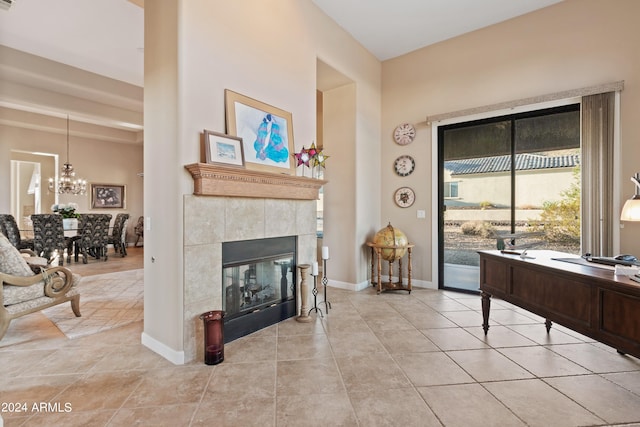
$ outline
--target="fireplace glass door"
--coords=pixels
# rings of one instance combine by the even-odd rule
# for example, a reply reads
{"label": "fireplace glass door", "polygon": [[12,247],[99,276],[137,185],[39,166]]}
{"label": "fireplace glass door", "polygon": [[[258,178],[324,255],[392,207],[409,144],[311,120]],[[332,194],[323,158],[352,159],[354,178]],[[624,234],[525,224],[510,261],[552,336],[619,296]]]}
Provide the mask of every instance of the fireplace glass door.
{"label": "fireplace glass door", "polygon": [[284,236],[271,238],[226,242],[222,243],[222,305],[225,312],[225,343],[289,318],[296,314],[296,270],[297,236]]}
{"label": "fireplace glass door", "polygon": [[231,318],[278,304],[287,300],[294,298],[293,261],[293,254],[270,258],[247,262],[241,264],[225,266],[223,270],[224,308],[227,318]]}

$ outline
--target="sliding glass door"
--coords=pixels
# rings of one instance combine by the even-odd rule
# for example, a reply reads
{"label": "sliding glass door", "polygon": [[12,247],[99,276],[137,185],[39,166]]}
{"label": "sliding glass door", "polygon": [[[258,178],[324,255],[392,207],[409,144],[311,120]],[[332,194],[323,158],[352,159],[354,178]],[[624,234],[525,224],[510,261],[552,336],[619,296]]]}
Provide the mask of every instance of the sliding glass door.
{"label": "sliding glass door", "polygon": [[438,133],[439,183],[439,288],[476,292],[479,286],[479,258],[476,251],[495,248],[520,251],[530,248],[549,248],[578,253],[580,249],[580,112],[578,104],[569,106],[440,127]]}

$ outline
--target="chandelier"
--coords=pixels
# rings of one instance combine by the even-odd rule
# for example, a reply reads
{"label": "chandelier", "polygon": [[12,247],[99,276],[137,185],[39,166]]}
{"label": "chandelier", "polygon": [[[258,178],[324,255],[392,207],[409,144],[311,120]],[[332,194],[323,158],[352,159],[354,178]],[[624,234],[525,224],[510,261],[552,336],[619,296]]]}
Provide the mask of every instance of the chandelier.
{"label": "chandelier", "polygon": [[49,178],[48,187],[50,191],[60,194],[85,195],[87,184],[85,180],[75,178],[75,172],[73,167],[69,160],[69,117],[67,114],[67,161],[61,169],[61,174],[58,180],[57,186],[55,185],[54,178]]}

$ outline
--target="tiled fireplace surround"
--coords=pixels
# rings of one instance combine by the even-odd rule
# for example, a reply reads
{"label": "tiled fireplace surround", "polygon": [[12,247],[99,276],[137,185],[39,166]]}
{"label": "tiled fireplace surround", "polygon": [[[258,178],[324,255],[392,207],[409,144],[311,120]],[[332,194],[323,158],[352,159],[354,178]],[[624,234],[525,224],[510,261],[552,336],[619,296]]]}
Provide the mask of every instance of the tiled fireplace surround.
{"label": "tiled fireplace surround", "polygon": [[[194,194],[184,196],[184,356],[186,362],[203,358],[203,325],[198,315],[211,310],[222,310],[222,242],[286,236],[298,236],[297,264],[311,263],[317,259],[316,215],[318,190],[325,181],[299,177],[291,177],[251,171],[225,168],[202,164],[186,165],[194,180]],[[298,310],[300,305],[300,296],[298,296]]]}

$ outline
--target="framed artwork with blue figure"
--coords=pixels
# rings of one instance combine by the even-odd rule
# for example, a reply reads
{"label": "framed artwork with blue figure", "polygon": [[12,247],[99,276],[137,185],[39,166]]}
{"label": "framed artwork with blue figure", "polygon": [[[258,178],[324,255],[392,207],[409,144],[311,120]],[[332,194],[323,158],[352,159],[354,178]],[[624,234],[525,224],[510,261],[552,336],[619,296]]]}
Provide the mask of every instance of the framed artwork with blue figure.
{"label": "framed artwork with blue figure", "polygon": [[225,93],[226,125],[227,133],[238,137],[242,139],[245,164],[247,169],[284,174],[295,174],[295,166],[293,156],[294,148],[292,118],[292,114],[280,109],[237,93],[227,89]]}

